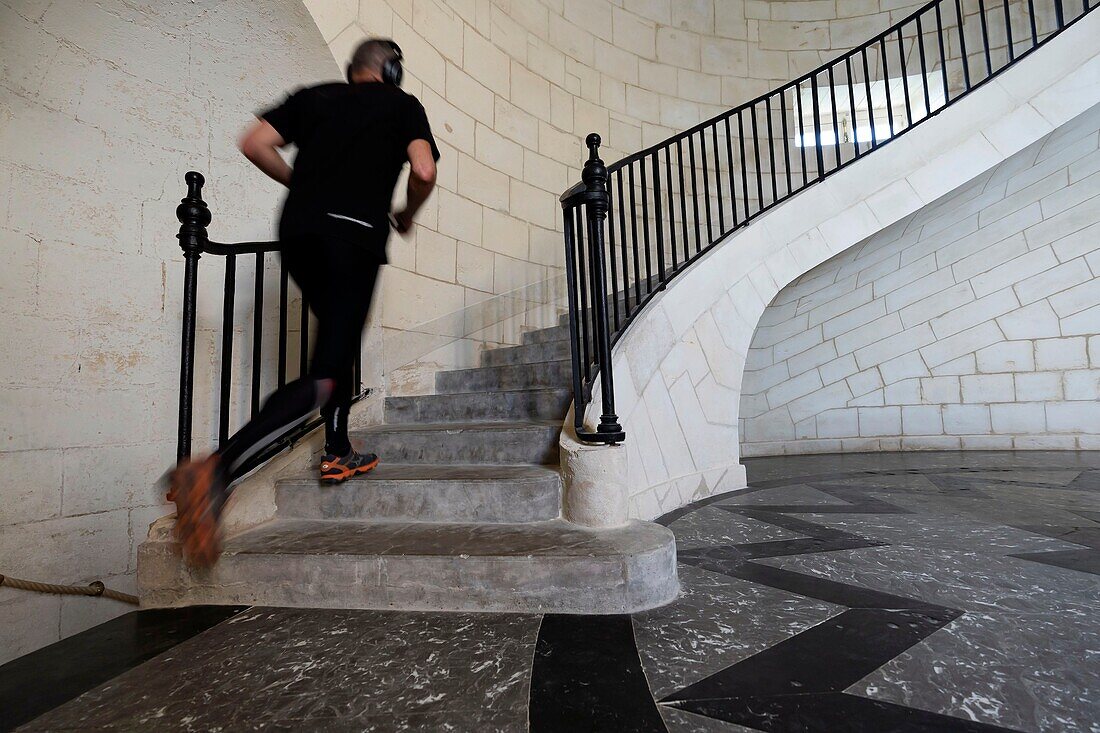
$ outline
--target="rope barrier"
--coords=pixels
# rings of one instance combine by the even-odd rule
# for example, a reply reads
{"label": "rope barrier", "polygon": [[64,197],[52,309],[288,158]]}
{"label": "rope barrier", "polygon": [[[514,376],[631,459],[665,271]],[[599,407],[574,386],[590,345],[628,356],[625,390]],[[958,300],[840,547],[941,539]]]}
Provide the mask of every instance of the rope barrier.
{"label": "rope barrier", "polygon": [[97,580],[87,586],[51,584],[15,578],[0,574],[0,586],[43,593],[70,595],[78,595],[103,597],[138,606],[139,600],[137,596],[106,588],[102,582]]}

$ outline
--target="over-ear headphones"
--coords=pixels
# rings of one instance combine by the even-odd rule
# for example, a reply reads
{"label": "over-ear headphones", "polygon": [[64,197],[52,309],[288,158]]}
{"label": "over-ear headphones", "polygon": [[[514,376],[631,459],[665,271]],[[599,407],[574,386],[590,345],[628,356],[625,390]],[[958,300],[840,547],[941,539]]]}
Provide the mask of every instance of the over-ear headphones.
{"label": "over-ear headphones", "polygon": [[[400,86],[403,78],[403,54],[398,44],[394,41],[390,39],[376,39],[379,41],[388,45],[392,50],[394,57],[386,60],[383,64],[382,71],[382,81],[389,85],[396,86]],[[346,69],[347,80],[350,84],[352,80],[353,65],[349,64]]]}
{"label": "over-ear headphones", "polygon": [[403,54],[399,46],[395,41],[387,39],[387,42],[395,54],[394,58],[389,59],[384,63],[382,73],[383,81],[387,84],[400,87],[403,77]]}

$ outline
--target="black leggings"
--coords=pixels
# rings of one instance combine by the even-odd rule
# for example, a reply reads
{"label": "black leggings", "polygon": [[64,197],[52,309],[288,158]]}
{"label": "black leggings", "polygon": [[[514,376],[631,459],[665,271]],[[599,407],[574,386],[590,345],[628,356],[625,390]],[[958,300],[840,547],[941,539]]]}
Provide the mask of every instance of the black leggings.
{"label": "black leggings", "polygon": [[353,369],[360,338],[369,309],[380,263],[374,252],[384,251],[384,242],[365,246],[331,238],[297,239],[283,242],[282,257],[288,272],[302,292],[317,321],[316,338],[308,374],[287,384],[269,397],[254,418],[231,437],[219,451],[222,466],[229,484],[244,474],[249,458],[276,437],[308,417],[313,410],[320,406],[326,429],[326,452],[345,457],[351,450],[347,418],[354,392]]}

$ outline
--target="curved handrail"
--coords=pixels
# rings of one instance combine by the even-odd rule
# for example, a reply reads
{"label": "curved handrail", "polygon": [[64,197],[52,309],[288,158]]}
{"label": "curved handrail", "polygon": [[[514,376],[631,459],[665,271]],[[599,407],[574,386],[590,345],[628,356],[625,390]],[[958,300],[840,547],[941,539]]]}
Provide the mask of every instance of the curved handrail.
{"label": "curved handrail", "polygon": [[[609,351],[645,306],[666,284],[734,231],[788,199],[888,143],[990,81],[1092,11],[1097,0],[1079,0],[1068,10],[1064,0],[977,0],[977,14],[966,16],[961,0],[930,0],[871,39],[781,86],[606,166],[598,156],[599,136],[589,135],[590,155],[580,182],[562,194],[576,429],[581,441],[616,443],[624,438],[615,410]],[[583,415],[602,365],[602,415],[596,432],[585,429]]]}

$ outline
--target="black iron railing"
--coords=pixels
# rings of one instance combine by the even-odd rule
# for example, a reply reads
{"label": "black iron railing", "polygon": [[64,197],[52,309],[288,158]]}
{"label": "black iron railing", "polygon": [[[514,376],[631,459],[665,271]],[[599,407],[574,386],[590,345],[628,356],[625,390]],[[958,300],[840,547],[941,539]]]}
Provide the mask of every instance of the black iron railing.
{"label": "black iron railing", "polygon": [[[600,136],[593,134],[586,139],[590,152],[580,183],[562,195],[576,430],[581,440],[616,444],[625,438],[615,410],[611,349],[648,301],[689,265],[730,234],[787,199],[881,147],[989,81],[1091,11],[1098,0],[933,0],[865,43],[770,92],[606,167],[599,156]],[[594,433],[582,423],[596,376],[601,375],[602,416]]]}
{"label": "black iron railing", "polygon": [[[187,194],[175,211],[181,225],[178,236],[185,260],[177,460],[190,457],[192,449],[196,331],[198,314],[198,266],[201,255],[206,254],[223,257],[225,266],[220,337],[217,441],[222,446],[236,426],[230,425],[234,408],[243,406],[233,404],[235,365],[248,370],[251,377],[246,392],[248,414],[253,416],[260,407],[266,367],[276,366],[276,386],[283,387],[294,364],[287,364],[296,356],[296,374],[305,374],[308,366],[310,322],[308,304],[303,297],[300,308],[297,354],[290,354],[289,337],[292,332],[289,307],[291,301],[288,273],[280,260],[278,311],[278,355],[275,365],[266,362],[264,350],[265,256],[280,249],[278,241],[225,244],[211,241],[206,233],[212,214],[202,198],[203,176],[196,171],[186,173]],[[255,266],[250,355],[247,366],[234,363],[235,314],[237,261],[239,257],[253,257]],[[247,461],[242,470],[248,471],[262,464],[320,425],[321,417],[315,416],[277,437]],[[361,356],[358,348],[353,373],[356,401],[365,396],[361,380]],[[202,389],[212,389],[213,385],[203,385]]]}

